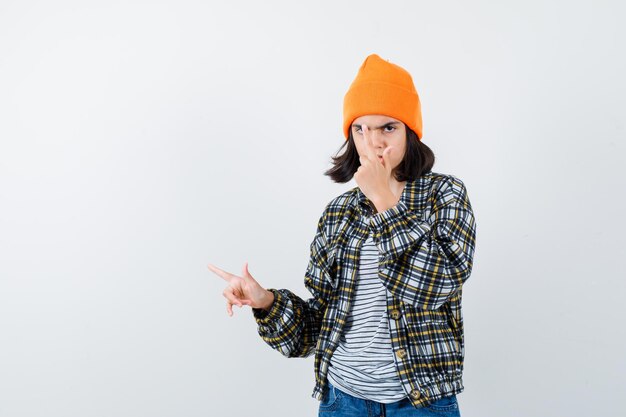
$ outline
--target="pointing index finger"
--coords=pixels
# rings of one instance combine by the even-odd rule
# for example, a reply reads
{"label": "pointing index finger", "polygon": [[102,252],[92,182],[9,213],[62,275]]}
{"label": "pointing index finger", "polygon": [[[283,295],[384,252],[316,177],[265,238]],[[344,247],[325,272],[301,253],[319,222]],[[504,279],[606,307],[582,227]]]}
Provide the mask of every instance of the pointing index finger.
{"label": "pointing index finger", "polygon": [[229,283],[234,276],[234,275],[227,272],[209,263],[208,268],[213,272],[221,277]]}
{"label": "pointing index finger", "polygon": [[371,138],[369,134],[370,130],[368,126],[364,125],[362,125],[362,129],[363,133],[364,143],[368,158],[373,161],[377,161],[378,159]]}

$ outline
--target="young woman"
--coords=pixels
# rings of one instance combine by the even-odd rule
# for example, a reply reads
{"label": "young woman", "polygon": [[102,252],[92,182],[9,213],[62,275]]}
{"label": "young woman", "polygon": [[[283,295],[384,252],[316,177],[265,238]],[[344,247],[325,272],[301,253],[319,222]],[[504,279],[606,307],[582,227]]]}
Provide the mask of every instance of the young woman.
{"label": "young woman", "polygon": [[240,277],[209,264],[209,269],[229,282],[224,292],[228,314],[232,316],[232,305],[251,305],[260,336],[272,347],[288,357],[303,357],[314,354],[316,381],[312,396],[320,400],[319,415],[362,416],[460,416],[456,395],[463,391],[464,338],[461,305],[462,286],[471,274],[475,245],[476,223],[464,183],[453,175],[433,172],[434,154],[422,141],[421,104],[411,76],[406,70],[373,54],[366,58],[344,98],[344,153],[333,157],[334,166],[326,172],[335,182],[344,183],[354,178],[358,186],[331,200],[320,217],[315,236],[310,246],[310,259],[303,282],[313,296],[306,301],[287,289],[265,289],[251,276],[246,262]]}

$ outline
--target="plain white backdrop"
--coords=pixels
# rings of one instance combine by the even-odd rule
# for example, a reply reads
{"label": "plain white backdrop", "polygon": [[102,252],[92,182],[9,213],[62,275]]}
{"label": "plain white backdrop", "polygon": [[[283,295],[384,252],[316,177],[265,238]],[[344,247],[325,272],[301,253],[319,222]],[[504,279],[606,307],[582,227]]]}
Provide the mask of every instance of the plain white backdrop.
{"label": "plain white backdrop", "polygon": [[1,1],[0,6],[0,417],[315,416],[313,358],[287,359],[261,341],[249,308],[238,309],[228,318],[222,293],[225,282],[205,268],[208,261],[239,275],[245,260],[262,286],[289,289],[307,298],[303,280],[317,220],[328,201],[357,183],[334,184],[323,173],[344,140],[341,130],[343,96],[365,57],[373,52],[409,70],[423,103],[424,142],[436,152],[435,172],[456,174],[466,184],[477,222],[476,265],[463,293],[466,330],[465,391],[458,396],[463,417],[624,415],[622,400],[626,367],[624,240],[626,84],[624,6],[620,1],[353,1],[347,2],[246,1]]}

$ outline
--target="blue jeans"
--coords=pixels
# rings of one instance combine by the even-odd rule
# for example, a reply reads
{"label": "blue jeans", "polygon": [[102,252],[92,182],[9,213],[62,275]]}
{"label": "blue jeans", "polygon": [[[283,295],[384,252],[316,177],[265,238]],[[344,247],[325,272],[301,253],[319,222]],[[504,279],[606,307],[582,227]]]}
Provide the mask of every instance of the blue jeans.
{"label": "blue jeans", "polygon": [[385,404],[354,397],[340,390],[332,385],[327,380],[328,388],[324,397],[320,403],[318,417],[407,417],[411,416],[434,417],[460,417],[459,407],[457,402],[456,395],[445,397],[426,406],[418,408],[414,407],[407,398],[390,404]]}

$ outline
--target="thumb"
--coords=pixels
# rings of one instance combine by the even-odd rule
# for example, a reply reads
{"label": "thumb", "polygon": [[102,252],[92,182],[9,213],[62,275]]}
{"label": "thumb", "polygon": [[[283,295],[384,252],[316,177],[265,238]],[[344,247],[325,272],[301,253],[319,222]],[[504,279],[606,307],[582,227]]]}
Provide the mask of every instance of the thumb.
{"label": "thumb", "polygon": [[251,278],[252,280],[253,278],[248,269],[248,262],[246,261],[242,269],[242,276],[247,279]]}
{"label": "thumb", "polygon": [[389,171],[391,170],[390,153],[391,155],[392,147],[387,147],[384,151],[382,155],[383,160],[383,164],[387,169]]}

